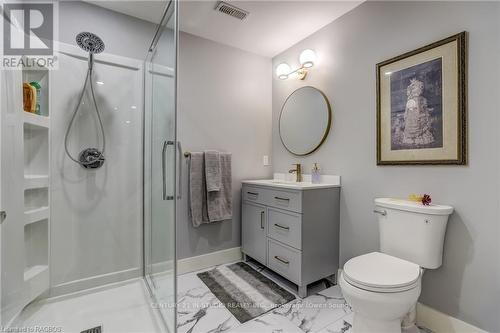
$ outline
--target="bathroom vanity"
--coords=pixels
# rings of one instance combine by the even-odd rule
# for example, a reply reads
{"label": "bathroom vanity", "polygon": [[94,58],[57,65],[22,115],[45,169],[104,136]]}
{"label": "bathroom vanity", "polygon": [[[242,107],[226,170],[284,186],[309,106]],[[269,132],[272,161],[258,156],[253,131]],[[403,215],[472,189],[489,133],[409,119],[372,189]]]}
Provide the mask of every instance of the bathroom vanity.
{"label": "bathroom vanity", "polygon": [[249,256],[289,280],[298,285],[298,292],[300,297],[307,297],[307,285],[314,282],[332,275],[336,276],[339,265],[339,214],[340,176],[328,176],[328,182],[313,184],[306,182],[299,183],[273,180],[263,180],[243,181],[242,190],[242,251],[245,257]]}

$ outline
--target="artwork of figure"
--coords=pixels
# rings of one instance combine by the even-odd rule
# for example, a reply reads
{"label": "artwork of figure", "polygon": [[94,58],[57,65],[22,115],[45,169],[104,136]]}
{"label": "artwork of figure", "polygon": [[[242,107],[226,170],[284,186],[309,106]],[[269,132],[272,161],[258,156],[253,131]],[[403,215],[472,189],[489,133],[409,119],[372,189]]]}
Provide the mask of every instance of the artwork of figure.
{"label": "artwork of figure", "polygon": [[442,147],[442,97],[441,58],[417,65],[391,74],[391,146],[393,150],[433,148]]}
{"label": "artwork of figure", "polygon": [[467,139],[467,32],[460,33],[380,62],[376,64],[377,119],[377,165],[466,165],[468,148]]}
{"label": "artwork of figure", "polygon": [[426,98],[422,96],[424,89],[424,83],[416,79],[411,79],[411,82],[407,89],[407,96],[408,96],[404,118],[404,124],[405,122],[403,137],[403,143],[410,145],[428,145],[434,143],[434,137],[431,131],[431,118],[430,114],[432,110],[428,107]]}

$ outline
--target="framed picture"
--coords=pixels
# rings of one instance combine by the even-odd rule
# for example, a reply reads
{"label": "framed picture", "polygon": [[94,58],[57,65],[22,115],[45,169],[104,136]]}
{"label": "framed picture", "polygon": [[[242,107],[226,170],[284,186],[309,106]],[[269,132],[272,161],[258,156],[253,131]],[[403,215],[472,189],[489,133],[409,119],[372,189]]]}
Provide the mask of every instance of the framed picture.
{"label": "framed picture", "polygon": [[376,65],[377,74],[377,165],[409,165],[446,164],[465,165],[467,161],[467,56],[466,31],[380,63]]}

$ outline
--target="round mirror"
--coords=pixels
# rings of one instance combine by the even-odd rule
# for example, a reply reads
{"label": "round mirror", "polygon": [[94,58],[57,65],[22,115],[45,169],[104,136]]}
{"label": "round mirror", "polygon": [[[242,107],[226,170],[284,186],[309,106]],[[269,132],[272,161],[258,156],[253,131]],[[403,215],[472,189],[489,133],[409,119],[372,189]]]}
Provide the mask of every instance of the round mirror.
{"label": "round mirror", "polygon": [[329,133],[331,121],[331,109],[327,97],[319,90],[313,87],[307,86],[296,90],[287,98],[282,107],[279,122],[279,132],[282,143],[289,152],[295,155],[301,156],[310,154],[318,149],[324,141]]}

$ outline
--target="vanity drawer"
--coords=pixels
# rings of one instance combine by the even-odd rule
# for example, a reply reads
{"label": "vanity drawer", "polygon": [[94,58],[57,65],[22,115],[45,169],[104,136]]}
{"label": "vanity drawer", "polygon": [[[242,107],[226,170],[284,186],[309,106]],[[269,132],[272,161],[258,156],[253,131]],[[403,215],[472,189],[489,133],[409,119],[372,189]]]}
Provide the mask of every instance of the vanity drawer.
{"label": "vanity drawer", "polygon": [[289,210],[301,213],[301,193],[298,191],[286,191],[282,190],[270,189],[267,193],[267,205],[272,206],[278,208]]}
{"label": "vanity drawer", "polygon": [[301,225],[302,215],[295,213],[272,208],[268,208],[268,237],[281,242],[297,249],[301,249]]}
{"label": "vanity drawer", "polygon": [[270,239],[268,241],[268,267],[274,271],[282,275],[291,281],[297,284],[301,284],[300,278],[301,266],[301,252],[297,250],[274,241]]}
{"label": "vanity drawer", "polygon": [[242,194],[243,200],[262,204],[266,204],[266,193],[267,193],[266,189],[245,185],[243,185],[242,190]]}

